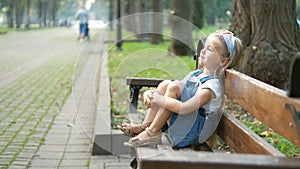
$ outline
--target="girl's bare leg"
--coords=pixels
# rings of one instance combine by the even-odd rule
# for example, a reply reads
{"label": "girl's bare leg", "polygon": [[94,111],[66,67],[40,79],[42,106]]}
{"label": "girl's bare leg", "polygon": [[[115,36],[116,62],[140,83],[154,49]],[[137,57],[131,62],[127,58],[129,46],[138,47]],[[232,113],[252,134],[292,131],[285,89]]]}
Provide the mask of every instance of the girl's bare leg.
{"label": "girl's bare leg", "polygon": [[[147,106],[147,105],[145,106],[149,107],[148,112],[147,112],[145,117],[143,123],[138,125],[131,125],[131,132],[135,133],[139,133],[143,131],[146,128],[150,126],[150,125],[153,121],[156,115],[159,108],[157,105],[152,105],[151,107]],[[164,94],[166,92],[168,85],[173,81],[167,80],[163,80],[158,86],[156,90],[158,90],[162,93]],[[148,94],[152,92],[150,91],[149,90],[144,93],[144,102],[145,104],[145,100]],[[122,130],[126,130],[127,126],[126,124],[122,124]]]}
{"label": "girl's bare leg", "polygon": [[[154,120],[157,113],[159,109],[160,108],[156,105],[151,105],[151,106],[148,111],[144,119],[143,124],[144,126],[149,127],[150,125],[153,121]],[[168,87],[168,85],[173,81],[168,80],[164,80],[166,81],[163,81],[158,85],[157,90],[158,90],[162,93],[165,94]]]}
{"label": "girl's bare leg", "polygon": [[[151,131],[155,133],[155,132],[159,132],[168,120],[170,116],[171,112],[163,107],[160,107],[158,111],[157,110],[157,114],[153,121],[149,127]],[[165,96],[173,98],[178,98],[181,92],[183,85],[183,84],[178,81],[175,81],[175,82],[169,85],[165,93]]]}
{"label": "girl's bare leg", "polygon": [[[167,110],[163,107],[158,107],[157,105],[158,108],[156,112],[154,112],[155,114],[154,118],[151,116],[153,119],[153,120],[149,127],[150,131],[154,133],[158,133],[170,117],[170,111]],[[183,84],[177,81],[178,82],[173,82],[169,84],[165,92],[165,96],[171,97],[174,98],[178,98],[179,94],[180,95]],[[146,139],[150,137],[149,136],[147,133],[148,132],[141,132],[137,137],[142,140],[142,139]]]}

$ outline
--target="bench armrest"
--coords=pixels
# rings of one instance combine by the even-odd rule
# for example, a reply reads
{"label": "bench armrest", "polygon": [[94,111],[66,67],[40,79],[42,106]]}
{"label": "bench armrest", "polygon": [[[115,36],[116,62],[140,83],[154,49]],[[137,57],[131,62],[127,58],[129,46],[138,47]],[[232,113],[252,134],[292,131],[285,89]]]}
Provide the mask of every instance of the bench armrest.
{"label": "bench armrest", "polygon": [[157,87],[159,83],[163,81],[165,79],[149,78],[131,77],[127,77],[126,80],[126,84],[129,85],[130,95],[130,113],[136,114],[137,112],[138,99],[139,91],[142,87]]}

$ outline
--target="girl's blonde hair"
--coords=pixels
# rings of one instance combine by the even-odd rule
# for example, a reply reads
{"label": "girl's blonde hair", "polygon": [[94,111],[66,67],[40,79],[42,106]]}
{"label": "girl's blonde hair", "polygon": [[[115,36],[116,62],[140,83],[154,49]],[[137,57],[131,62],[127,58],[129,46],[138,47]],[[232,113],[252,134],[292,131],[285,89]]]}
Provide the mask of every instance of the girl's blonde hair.
{"label": "girl's blonde hair", "polygon": [[[213,36],[217,38],[222,44],[224,50],[223,51],[221,55],[222,58],[228,59],[228,63],[225,65],[221,66],[216,70],[215,75],[217,75],[221,80],[221,82],[224,88],[223,89],[224,94],[225,92],[225,70],[229,68],[234,68],[232,67],[236,66],[242,55],[243,51],[243,46],[242,41],[238,38],[234,36],[232,32],[225,30],[220,30],[216,32],[211,34],[210,36]],[[229,40],[228,41],[228,36],[231,39]],[[227,43],[225,39],[225,38],[227,38]],[[234,49],[231,51],[229,50]]]}
{"label": "girl's blonde hair", "polygon": [[[223,51],[222,56],[224,58],[228,58],[229,60],[229,62],[224,66],[224,70],[228,68],[232,68],[237,65],[237,64],[241,57],[243,52],[243,46],[242,41],[238,38],[232,35],[234,34],[230,32],[232,34],[225,34],[219,31],[219,32],[214,33],[210,34],[218,38],[222,44],[224,49],[224,53]],[[228,35],[233,37],[234,42],[232,43],[230,43],[230,48],[234,48],[234,52],[231,54],[229,50],[227,49],[229,49],[226,44],[224,35]]]}

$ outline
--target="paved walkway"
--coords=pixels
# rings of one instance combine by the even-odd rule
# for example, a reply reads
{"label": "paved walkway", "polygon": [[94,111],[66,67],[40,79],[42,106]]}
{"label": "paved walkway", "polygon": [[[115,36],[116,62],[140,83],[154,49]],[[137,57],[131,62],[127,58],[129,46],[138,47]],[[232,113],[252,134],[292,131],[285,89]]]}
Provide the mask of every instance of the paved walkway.
{"label": "paved walkway", "polygon": [[[31,140],[33,137],[20,138],[19,144],[15,144],[9,142],[15,142],[15,139],[6,139],[6,137],[13,138],[23,134],[22,130],[30,130],[30,124],[35,126],[38,124],[32,123],[27,123],[16,129],[21,131],[15,134],[15,136],[10,136],[9,133],[3,130],[4,135],[0,135],[0,142],[2,143],[0,157],[0,168],[26,168],[32,169],[43,168],[83,169],[88,168],[97,169],[130,168],[129,164],[132,159],[127,156],[107,155],[109,156],[92,156],[91,152],[94,124],[94,120],[96,108],[95,89],[96,89],[95,80],[98,64],[107,50],[104,42],[106,34],[104,29],[97,33],[91,38],[98,39],[88,43],[79,44],[82,50],[78,52],[82,57],[86,54],[84,49],[91,48],[92,52],[88,53],[86,60],[82,66],[82,71],[74,72],[79,74],[78,78],[74,81],[72,93],[66,99],[62,108],[57,114],[47,119],[45,125],[50,126],[48,131],[41,131],[37,137],[43,139],[36,141]],[[12,83],[19,80],[28,72],[48,61],[53,57],[49,54],[47,57],[33,58],[28,57],[30,61],[25,64],[14,66],[17,68],[4,72],[0,78],[0,89],[7,87]],[[13,130],[12,126],[19,122],[13,121],[10,118],[9,130]],[[33,128],[38,131],[43,130],[40,128]],[[24,148],[19,148],[20,143]],[[43,77],[35,77],[40,80]],[[58,85],[64,85],[62,81]],[[8,123],[2,124],[0,125],[4,126]],[[39,146],[41,140],[43,144]],[[3,105],[1,107],[4,111]],[[25,120],[20,118],[23,122]],[[31,144],[28,146],[28,142]],[[11,75],[16,74],[16,76]]]}

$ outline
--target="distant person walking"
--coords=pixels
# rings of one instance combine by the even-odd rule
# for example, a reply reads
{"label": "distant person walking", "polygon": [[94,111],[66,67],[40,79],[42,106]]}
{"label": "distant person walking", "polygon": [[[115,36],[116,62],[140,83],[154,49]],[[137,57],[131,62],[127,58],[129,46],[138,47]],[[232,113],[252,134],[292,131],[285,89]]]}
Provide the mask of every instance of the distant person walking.
{"label": "distant person walking", "polygon": [[89,38],[88,31],[89,27],[88,29],[88,19],[89,17],[87,12],[82,5],[81,5],[79,10],[76,12],[75,17],[76,20],[79,20],[79,26],[80,34],[78,39],[82,42],[83,41],[85,37]]}

